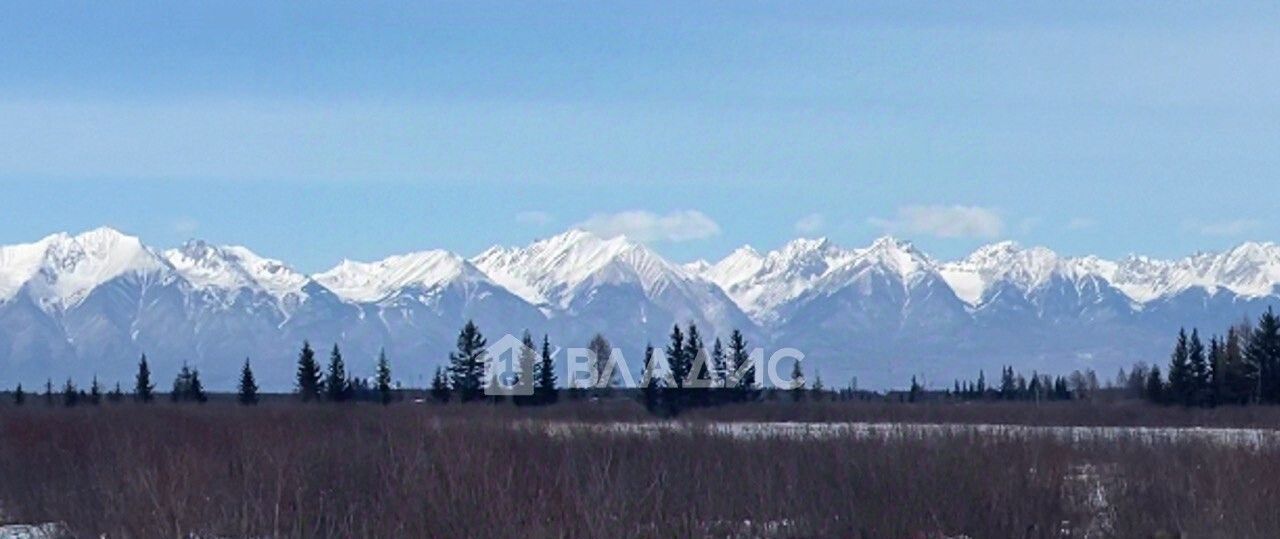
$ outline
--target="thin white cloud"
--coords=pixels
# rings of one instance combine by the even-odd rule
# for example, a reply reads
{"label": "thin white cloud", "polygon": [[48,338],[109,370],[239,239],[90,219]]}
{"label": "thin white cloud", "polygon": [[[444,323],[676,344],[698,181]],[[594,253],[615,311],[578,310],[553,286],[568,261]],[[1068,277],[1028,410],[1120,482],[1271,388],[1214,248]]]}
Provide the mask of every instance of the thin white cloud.
{"label": "thin white cloud", "polygon": [[993,210],[981,207],[956,205],[951,206],[930,205],[926,206],[910,206],[899,208],[895,216],[890,219],[875,217],[869,219],[868,223],[890,233],[903,233],[929,235],[941,238],[992,238],[1000,236],[1005,227],[1003,219]]}
{"label": "thin white cloud", "polygon": [[531,211],[523,211],[516,214],[515,217],[516,222],[520,224],[538,226],[544,226],[554,221],[554,218],[549,212],[533,210]]}
{"label": "thin white cloud", "polygon": [[189,235],[195,233],[199,227],[199,222],[193,218],[187,217],[181,217],[171,222],[171,228],[174,233],[181,235]]}
{"label": "thin white cloud", "polygon": [[1237,219],[1227,221],[1204,223],[1191,223],[1188,227],[1205,236],[1224,237],[1234,237],[1243,235],[1256,230],[1262,226],[1262,222],[1255,219]]}
{"label": "thin white cloud", "polygon": [[720,228],[717,223],[701,212],[694,210],[674,211],[664,215],[642,210],[633,210],[610,214],[597,214],[575,226],[605,237],[624,235],[633,240],[644,242],[682,242],[707,238],[720,234]]}
{"label": "thin white cloud", "polygon": [[796,231],[805,234],[812,234],[821,231],[825,226],[825,220],[822,214],[814,213],[806,216],[797,221],[794,226]]}
{"label": "thin white cloud", "polygon": [[1076,217],[1069,220],[1066,225],[1066,229],[1074,231],[1089,230],[1097,227],[1098,223],[1096,220],[1084,217]]}

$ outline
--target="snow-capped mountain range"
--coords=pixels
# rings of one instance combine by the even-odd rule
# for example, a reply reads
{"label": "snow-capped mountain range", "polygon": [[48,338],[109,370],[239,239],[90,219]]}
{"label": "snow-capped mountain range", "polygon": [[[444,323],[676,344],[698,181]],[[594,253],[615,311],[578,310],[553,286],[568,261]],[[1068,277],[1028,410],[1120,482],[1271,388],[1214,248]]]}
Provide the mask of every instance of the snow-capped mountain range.
{"label": "snow-capped mountain range", "polygon": [[1055,373],[1088,366],[1105,372],[1136,361],[1164,361],[1170,332],[1183,325],[1214,331],[1280,303],[1280,245],[1248,242],[1223,253],[1202,253],[1181,259],[1066,257],[1042,247],[1025,248],[1011,242],[988,245],[957,261],[938,261],[903,240],[885,237],[864,248],[844,248],[824,239],[798,239],[767,253],[744,246],[718,262],[672,263],[641,243],[574,230],[521,247],[494,247],[470,259],[443,250],[422,251],[371,262],[344,261],[329,270],[310,276],[239,246],[215,246],[195,239],[175,249],[158,250],[115,230],[102,228],[76,235],[54,234],[33,243],[0,247],[0,385],[97,376],[107,384],[129,381],[139,354],[146,352],[161,379],[184,362],[200,367],[212,385],[230,387],[243,357],[253,357],[262,384],[269,389],[289,388],[297,346],[306,338],[322,349],[337,342],[356,372],[384,347],[405,383],[422,385],[428,372],[444,361],[460,325],[472,318],[492,337],[529,330],[563,346],[582,346],[598,331],[637,364],[646,342],[661,346],[672,324],[696,322],[709,339],[737,328],[768,349],[796,348],[830,385],[842,385],[855,375],[866,388],[899,385],[913,374],[944,386],[954,377],[1004,365]]}

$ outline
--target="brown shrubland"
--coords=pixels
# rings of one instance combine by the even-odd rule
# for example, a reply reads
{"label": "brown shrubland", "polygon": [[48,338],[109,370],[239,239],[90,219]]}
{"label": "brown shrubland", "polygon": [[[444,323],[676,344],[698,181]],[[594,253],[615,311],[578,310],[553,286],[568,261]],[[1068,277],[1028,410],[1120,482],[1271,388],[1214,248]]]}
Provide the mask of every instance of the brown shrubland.
{"label": "brown shrubland", "polygon": [[[588,431],[557,437],[535,427],[543,422],[649,421],[643,410],[629,402],[573,402],[537,410],[491,405],[336,405],[275,402],[249,408],[218,401],[204,406],[160,404],[65,408],[0,407],[0,503],[12,521],[65,523],[76,536],[136,538],[181,537],[794,537],[1280,537],[1280,448],[1249,448],[1199,442],[1151,443],[1125,439],[1073,444],[1048,437],[994,438],[971,433],[913,436],[742,439],[711,434],[697,428],[635,437]],[[1077,416],[1089,423],[1105,414],[1084,404],[1028,412],[1029,405],[935,405],[819,403],[767,403],[695,411],[680,419],[692,423],[754,419],[856,420],[1049,423]],[[1144,407],[1109,409],[1125,425],[1145,416],[1160,424],[1205,421],[1258,425],[1275,413],[1268,411],[1208,416]]]}

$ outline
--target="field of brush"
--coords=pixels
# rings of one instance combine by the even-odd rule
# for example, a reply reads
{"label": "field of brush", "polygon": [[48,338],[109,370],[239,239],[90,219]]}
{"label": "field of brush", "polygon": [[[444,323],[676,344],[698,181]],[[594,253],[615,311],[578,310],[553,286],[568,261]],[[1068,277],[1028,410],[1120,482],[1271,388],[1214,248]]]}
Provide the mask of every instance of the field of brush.
{"label": "field of brush", "polygon": [[1133,403],[1036,405],[1012,403],[918,404],[772,402],[692,411],[675,420],[655,420],[631,401],[573,402],[535,410],[504,405],[307,405],[281,401],[248,408],[218,401],[204,405],[124,404],[95,407],[0,407],[0,523],[46,523],[44,529],[9,529],[10,536],[291,538],[352,537],[1278,537],[1280,525],[1280,411],[1262,407],[1208,410],[1164,408]]}

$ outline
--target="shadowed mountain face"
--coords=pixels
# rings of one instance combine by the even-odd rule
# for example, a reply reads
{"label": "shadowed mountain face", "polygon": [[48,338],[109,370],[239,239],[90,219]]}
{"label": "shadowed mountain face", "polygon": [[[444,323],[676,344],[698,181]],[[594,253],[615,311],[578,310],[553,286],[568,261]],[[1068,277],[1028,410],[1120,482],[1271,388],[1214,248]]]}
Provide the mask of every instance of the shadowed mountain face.
{"label": "shadowed mountain face", "polygon": [[1280,247],[1250,242],[1229,251],[1168,261],[1131,257],[1117,263],[1092,257],[1066,258],[1041,247],[1025,249],[1007,242],[984,247],[962,260],[940,263],[903,241],[885,237],[864,248],[842,248],[824,239],[802,239],[765,254],[745,246],[718,263],[673,264],[642,244],[574,230],[518,248],[495,247],[469,260],[441,250],[412,253],[370,263],[347,261],[326,272],[308,276],[245,248],[193,242],[162,252],[114,230],[100,229],[77,235],[57,234],[29,244],[0,247],[0,385],[34,387],[71,378],[84,385],[96,374],[105,385],[130,385],[138,357],[146,352],[160,388],[183,363],[198,367],[212,389],[231,389],[243,358],[250,357],[265,390],[291,388],[297,349],[307,339],[324,355],[337,342],[354,374],[369,375],[378,350],[386,349],[403,384],[424,386],[432,369],[445,362],[461,325],[473,318],[494,342],[504,333],[548,334],[556,347],[583,347],[596,332],[605,334],[636,370],[646,343],[662,348],[673,324],[697,323],[709,343],[737,328],[768,352],[785,346],[804,352],[810,377],[821,373],[828,386],[841,386],[856,376],[863,387],[898,386],[915,374],[938,388],[983,368],[992,373],[1005,364],[1051,374],[1092,367],[1104,376],[1135,361],[1165,362],[1171,334],[1183,325],[1211,332],[1280,304]]}

